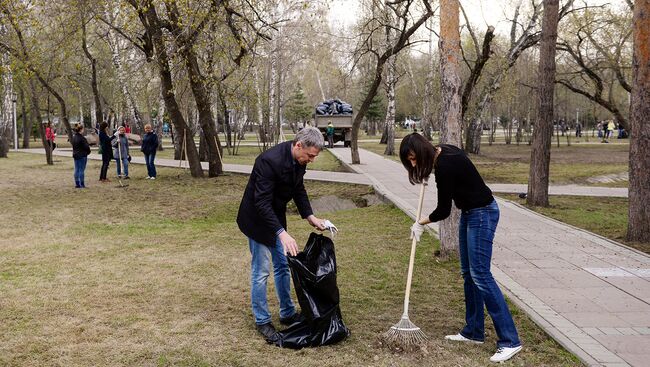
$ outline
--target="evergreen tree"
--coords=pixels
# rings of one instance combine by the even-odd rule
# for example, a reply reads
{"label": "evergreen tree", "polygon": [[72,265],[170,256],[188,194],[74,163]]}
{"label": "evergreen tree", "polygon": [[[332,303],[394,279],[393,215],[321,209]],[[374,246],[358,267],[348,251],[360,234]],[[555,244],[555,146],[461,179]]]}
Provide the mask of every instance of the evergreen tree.
{"label": "evergreen tree", "polygon": [[287,118],[291,124],[293,129],[295,130],[295,124],[302,124],[310,118],[312,114],[313,107],[310,106],[299,83],[291,96],[287,104]]}

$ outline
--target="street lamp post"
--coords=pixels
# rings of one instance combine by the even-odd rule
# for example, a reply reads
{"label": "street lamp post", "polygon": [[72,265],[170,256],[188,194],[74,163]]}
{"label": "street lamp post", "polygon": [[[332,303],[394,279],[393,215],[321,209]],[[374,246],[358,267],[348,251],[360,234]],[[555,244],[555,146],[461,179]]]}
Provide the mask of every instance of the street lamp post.
{"label": "street lamp post", "polygon": [[17,97],[16,93],[12,93],[13,116],[13,120],[14,140],[14,147],[16,151],[18,148],[18,143],[17,124],[16,107],[17,101]]}

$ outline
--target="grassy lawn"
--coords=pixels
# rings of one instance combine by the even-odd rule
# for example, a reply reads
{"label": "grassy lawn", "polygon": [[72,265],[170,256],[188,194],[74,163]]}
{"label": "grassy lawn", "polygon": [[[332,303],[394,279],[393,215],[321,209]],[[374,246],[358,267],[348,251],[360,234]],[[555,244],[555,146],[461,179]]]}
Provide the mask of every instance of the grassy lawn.
{"label": "grassy lawn", "polygon": [[[57,157],[55,166],[46,166],[42,155],[10,153],[9,159],[0,160],[0,186],[4,201],[0,220],[0,276],[0,365],[19,366],[170,366],[486,366],[496,339],[490,321],[485,345],[457,345],[442,340],[443,335],[457,332],[464,322],[462,282],[457,261],[439,262],[433,255],[435,243],[427,236],[418,250],[410,310],[412,320],[430,336],[424,349],[413,353],[398,353],[381,347],[377,337],[400,319],[410,242],[408,238],[409,218],[392,206],[384,205],[320,214],[336,223],[341,232],[336,239],[342,314],[353,335],[340,345],[295,351],[268,346],[255,331],[249,304],[249,250],[234,220],[247,176],[228,175],[213,179],[192,179],[187,172],[161,167],[158,180],[131,179],[129,188],[117,188],[116,180],[104,185],[97,182],[98,161],[88,162],[86,191],[72,189],[72,159]],[[508,366],[579,366],[579,362],[539,329],[518,309],[512,310],[525,348]],[[369,187],[306,182],[312,197],[328,194],[352,199],[370,192]],[[288,228],[303,244],[309,233],[308,224],[291,214]],[[278,308],[272,288],[269,299],[276,324]],[[133,164],[134,177],[144,176],[146,167]]]}
{"label": "grassy lawn", "polygon": [[[587,182],[587,178],[608,174],[627,172],[628,168],[628,156],[629,144],[574,144],[570,146],[562,145],[559,148],[553,144],[551,152],[550,177],[552,184],[569,184],[594,185]],[[481,147],[481,154],[470,157],[486,182],[493,183],[503,183],[526,184],[529,176],[530,146],[523,144],[518,146],[514,144],[495,144],[491,146],[484,143]],[[378,143],[360,143],[360,147],[382,155],[386,146]],[[598,186],[627,187],[627,180],[609,184],[598,184]],[[399,162],[399,156],[384,156]],[[400,141],[396,141],[397,146]]]}
{"label": "grassy lawn", "polygon": [[[548,208],[536,207],[528,207],[532,210],[555,219],[600,235],[650,254],[650,244],[630,242],[625,240],[628,221],[628,198],[568,196],[549,196],[550,205]],[[525,205],[525,199],[521,199],[515,194],[497,194],[501,197]]]}

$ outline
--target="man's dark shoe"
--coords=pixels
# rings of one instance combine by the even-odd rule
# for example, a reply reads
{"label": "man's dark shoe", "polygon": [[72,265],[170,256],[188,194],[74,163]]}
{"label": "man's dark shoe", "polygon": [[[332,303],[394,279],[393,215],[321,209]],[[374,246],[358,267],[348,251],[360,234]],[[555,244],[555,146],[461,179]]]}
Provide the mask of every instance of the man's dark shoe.
{"label": "man's dark shoe", "polygon": [[260,325],[256,325],[258,332],[264,336],[267,342],[272,343],[273,343],[277,340],[278,336],[275,328],[271,322],[268,323]]}
{"label": "man's dark shoe", "polygon": [[280,323],[283,325],[289,326],[294,324],[295,323],[301,322],[305,320],[305,317],[299,312],[295,312],[292,316],[285,318],[280,318]]}

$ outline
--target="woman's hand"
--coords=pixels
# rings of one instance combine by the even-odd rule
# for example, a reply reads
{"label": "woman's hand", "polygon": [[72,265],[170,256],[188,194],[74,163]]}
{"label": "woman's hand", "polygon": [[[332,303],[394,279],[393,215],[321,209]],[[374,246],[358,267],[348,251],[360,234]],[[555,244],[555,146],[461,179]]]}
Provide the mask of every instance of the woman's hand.
{"label": "woman's hand", "polygon": [[423,235],[424,230],[424,226],[419,223],[416,220],[411,227],[411,232],[410,239],[415,239],[417,243],[418,241],[419,243],[422,233]]}

